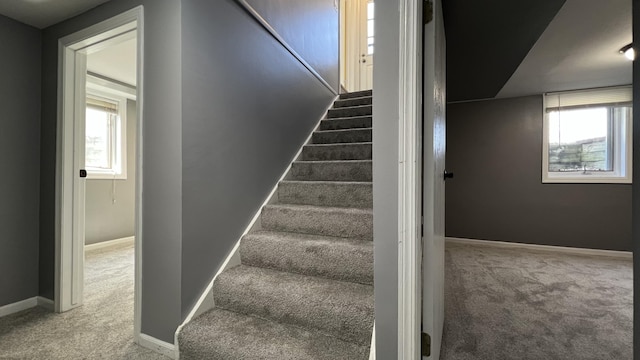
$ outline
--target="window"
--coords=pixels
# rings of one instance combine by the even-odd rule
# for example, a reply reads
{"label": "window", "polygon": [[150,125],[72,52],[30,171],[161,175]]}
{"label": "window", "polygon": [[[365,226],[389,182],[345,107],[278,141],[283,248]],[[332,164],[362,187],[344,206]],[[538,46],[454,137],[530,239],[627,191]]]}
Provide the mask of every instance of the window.
{"label": "window", "polygon": [[374,2],[367,2],[367,54],[372,55],[374,51]]}
{"label": "window", "polygon": [[98,95],[95,91],[88,90],[86,102],[85,135],[85,168],[88,174],[88,178],[99,179],[126,179],[126,159],[125,121],[126,99],[104,93]]}
{"label": "window", "polygon": [[543,156],[543,182],[554,183],[631,183],[631,142],[632,95],[630,86],[613,88],[545,94],[545,106]]}

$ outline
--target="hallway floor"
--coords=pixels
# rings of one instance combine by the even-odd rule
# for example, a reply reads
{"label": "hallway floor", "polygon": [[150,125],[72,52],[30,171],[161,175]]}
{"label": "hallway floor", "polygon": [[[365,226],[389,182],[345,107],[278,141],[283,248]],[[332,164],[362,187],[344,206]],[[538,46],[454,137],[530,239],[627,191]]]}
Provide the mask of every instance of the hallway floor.
{"label": "hallway floor", "polygon": [[128,359],[132,360],[167,359],[161,355],[136,345],[133,340],[134,256],[133,245],[121,245],[116,247],[87,251],[85,261],[85,305],[62,314],[55,314],[41,308],[34,308],[0,318],[0,359]]}
{"label": "hallway floor", "polygon": [[552,359],[609,360],[632,360],[633,314],[633,265],[630,259],[575,255],[515,248],[447,243],[446,253],[445,330],[441,360],[548,360]]}

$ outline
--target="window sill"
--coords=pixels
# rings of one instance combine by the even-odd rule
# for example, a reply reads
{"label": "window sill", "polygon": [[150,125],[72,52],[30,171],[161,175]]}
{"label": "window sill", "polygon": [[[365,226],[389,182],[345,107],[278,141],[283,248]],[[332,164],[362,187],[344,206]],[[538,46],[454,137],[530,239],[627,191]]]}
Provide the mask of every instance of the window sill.
{"label": "window sill", "polygon": [[628,177],[608,177],[588,175],[582,176],[551,176],[543,177],[542,183],[562,183],[585,184],[631,184],[632,180],[630,176]]}
{"label": "window sill", "polygon": [[86,179],[89,180],[126,180],[127,178],[126,174],[118,174],[88,173]]}

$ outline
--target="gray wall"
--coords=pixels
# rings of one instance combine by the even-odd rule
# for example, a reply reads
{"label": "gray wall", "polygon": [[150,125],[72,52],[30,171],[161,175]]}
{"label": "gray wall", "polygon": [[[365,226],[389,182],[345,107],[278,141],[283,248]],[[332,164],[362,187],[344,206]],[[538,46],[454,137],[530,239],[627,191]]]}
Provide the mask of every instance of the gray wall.
{"label": "gray wall", "polygon": [[339,28],[339,14],[338,1],[334,0],[248,0],[247,2],[260,14],[293,49],[297,53],[337,91],[339,90],[339,72],[337,71],[339,58],[339,32],[335,30]]}
{"label": "gray wall", "polygon": [[39,202],[40,108],[40,67],[41,35],[39,30],[4,17],[0,15],[0,98],[0,106],[2,113],[0,120],[0,157],[2,198],[0,205],[0,306],[23,300],[38,295],[38,238],[39,234],[38,213]]}
{"label": "gray wall", "polygon": [[142,332],[172,344],[175,329],[181,322],[180,303],[181,241],[182,215],[181,203],[182,179],[181,64],[181,19],[180,0],[113,0],[74,18],[44,30],[42,53],[43,58],[41,143],[40,294],[52,299],[54,282],[55,190],[57,90],[57,44],[59,38],[121,13],[140,4],[144,5],[144,103],[143,153],[144,179],[142,241]]}
{"label": "gray wall", "polygon": [[543,107],[541,95],[518,98],[449,104],[447,110],[447,170],[455,173],[455,179],[446,182],[446,236],[454,237],[612,250],[631,250],[631,185],[619,184],[541,184]]}
{"label": "gray wall", "polygon": [[398,0],[376,1],[376,19],[375,23],[376,45],[375,63],[373,77],[373,158],[373,200],[374,222],[374,280],[376,332],[376,356],[380,359],[397,359],[398,311],[398,261],[397,245],[398,235],[398,182],[397,178],[398,144],[398,105],[399,61],[398,52],[399,25]]}
{"label": "gray wall", "polygon": [[[188,313],[279,178],[335,96],[234,1],[185,0],[182,5],[183,99],[183,177],[182,314]],[[289,2],[272,3],[267,19],[278,23],[280,27],[290,27],[287,22],[294,22],[297,31],[309,38],[326,35],[316,31],[332,31],[316,26],[303,27],[299,19],[279,18],[309,12],[334,13],[332,1],[297,2],[295,13],[290,14],[278,8]],[[319,42],[314,50],[307,54],[309,63],[321,61],[314,54],[333,51],[333,45]],[[338,79],[337,50],[334,58],[324,62],[334,64],[330,74]],[[337,36],[338,29],[336,21],[332,34]]]}
{"label": "gray wall", "polygon": [[126,154],[127,178],[114,180],[92,179],[86,181],[85,236],[85,244],[92,244],[121,238],[134,236],[135,221],[135,146],[137,117],[136,108],[136,102],[132,100],[127,100],[126,117]]}

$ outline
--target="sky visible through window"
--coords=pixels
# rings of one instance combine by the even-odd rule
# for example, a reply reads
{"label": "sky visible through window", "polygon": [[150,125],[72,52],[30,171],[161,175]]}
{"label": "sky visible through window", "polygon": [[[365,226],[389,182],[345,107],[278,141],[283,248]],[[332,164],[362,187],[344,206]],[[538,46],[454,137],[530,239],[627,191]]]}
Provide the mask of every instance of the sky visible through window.
{"label": "sky visible through window", "polygon": [[111,168],[111,133],[110,128],[112,115],[107,112],[89,108],[86,109],[86,127],[85,131],[86,137],[85,163],[87,167],[106,169]]}
{"label": "sky visible through window", "polygon": [[569,144],[579,142],[584,140],[607,137],[608,133],[608,109],[604,107],[599,108],[593,108],[557,111],[554,111],[549,114],[549,144]]}

